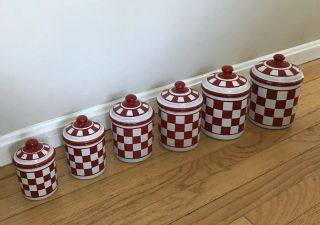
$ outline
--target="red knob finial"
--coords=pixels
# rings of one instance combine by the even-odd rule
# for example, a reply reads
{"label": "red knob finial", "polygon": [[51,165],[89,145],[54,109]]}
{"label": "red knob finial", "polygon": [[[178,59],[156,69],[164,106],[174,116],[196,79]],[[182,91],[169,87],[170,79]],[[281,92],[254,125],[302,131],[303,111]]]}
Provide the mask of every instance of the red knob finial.
{"label": "red knob finial", "polygon": [[277,62],[283,62],[285,60],[285,56],[282,54],[275,54],[273,57],[273,59]]}
{"label": "red knob finial", "polygon": [[88,121],[88,120],[87,116],[83,115],[81,115],[77,117],[76,121],[79,126],[86,124]]}
{"label": "red knob finial", "polygon": [[175,91],[178,93],[182,93],[186,92],[185,87],[186,86],[184,82],[182,81],[178,81],[174,83],[175,87]]}
{"label": "red knob finial", "polygon": [[222,77],[225,79],[230,79],[234,78],[233,71],[233,67],[230,65],[226,65],[221,68],[222,72]]}
{"label": "red knob finial", "polygon": [[137,106],[137,99],[136,95],[132,94],[128,94],[125,98],[126,104],[129,106],[133,107]]}
{"label": "red knob finial", "polygon": [[222,67],[222,72],[225,74],[232,74],[233,70],[233,67],[230,65],[226,65]]}
{"label": "red knob finial", "polygon": [[39,143],[37,139],[29,139],[25,144],[26,149],[31,150],[31,149],[35,149],[38,145]]}

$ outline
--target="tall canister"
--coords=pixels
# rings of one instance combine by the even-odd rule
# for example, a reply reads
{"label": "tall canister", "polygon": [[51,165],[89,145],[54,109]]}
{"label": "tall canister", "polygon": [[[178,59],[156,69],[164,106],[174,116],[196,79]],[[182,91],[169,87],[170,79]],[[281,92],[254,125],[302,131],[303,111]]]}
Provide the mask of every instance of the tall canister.
{"label": "tall canister", "polygon": [[272,60],[263,61],[255,65],[251,70],[251,77],[252,85],[250,97],[249,117],[252,122],[260,127],[272,129],[280,129],[285,128],[291,125],[294,119],[297,109],[297,105],[301,86],[304,76],[299,67],[286,61],[284,55],[280,54],[275,54]]}

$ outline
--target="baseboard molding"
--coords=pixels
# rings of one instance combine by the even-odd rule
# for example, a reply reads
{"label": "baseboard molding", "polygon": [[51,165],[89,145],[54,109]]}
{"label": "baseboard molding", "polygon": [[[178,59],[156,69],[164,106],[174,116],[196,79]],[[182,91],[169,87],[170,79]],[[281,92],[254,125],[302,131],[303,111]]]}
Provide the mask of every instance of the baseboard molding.
{"label": "baseboard molding", "polygon": [[[102,123],[106,129],[110,129],[109,112],[110,108],[117,102],[121,101],[123,99],[117,99],[117,100],[82,110],[78,112],[36,124],[32,126],[17,130],[0,137],[0,167],[12,163],[12,156],[14,151],[23,144],[26,139],[33,137],[37,138],[55,147],[63,145],[61,137],[62,128],[75,119],[77,115],[84,114],[96,121]],[[316,59],[320,57],[320,39],[315,41],[277,52],[285,53],[287,60],[298,65]],[[173,84],[169,84],[164,86],[137,94],[138,98],[149,103],[155,110],[157,110],[155,98],[163,89],[171,87]],[[274,53],[267,55],[234,65],[235,70],[245,76],[249,77],[249,70],[253,65],[262,60],[272,58]],[[210,72],[184,80],[188,86],[195,88],[199,90],[202,79],[215,71],[210,71]]]}

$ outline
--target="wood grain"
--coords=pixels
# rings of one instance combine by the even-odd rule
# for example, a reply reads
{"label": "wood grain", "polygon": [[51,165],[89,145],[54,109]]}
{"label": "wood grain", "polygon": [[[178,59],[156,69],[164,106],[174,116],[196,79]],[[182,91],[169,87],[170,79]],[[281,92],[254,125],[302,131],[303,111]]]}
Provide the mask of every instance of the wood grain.
{"label": "wood grain", "polygon": [[317,204],[317,205],[313,207],[303,214],[297,218],[293,220],[289,223],[286,225],[319,225],[320,223],[320,204]]}
{"label": "wood grain", "polygon": [[304,213],[309,209],[317,205],[320,201],[320,193],[319,189],[320,185],[320,170],[318,169],[313,173],[306,177],[302,181],[288,189],[283,192],[277,196],[267,201],[248,213],[247,212],[246,217],[256,225],[267,225],[272,224],[283,225],[287,224],[294,219],[298,217]]}
{"label": "wood grain", "polygon": [[248,221],[245,217],[242,217],[238,219],[229,224],[230,225],[254,225]]}
{"label": "wood grain", "polygon": [[[57,150],[57,159],[59,182],[59,188],[56,194],[44,201],[32,202],[24,199],[19,190],[13,165],[0,169],[0,224],[217,224],[222,225],[233,224],[257,224],[250,218],[256,218],[254,212],[268,202],[299,184],[304,182],[308,177],[313,176],[320,170],[320,99],[320,60],[302,65],[305,75],[305,79],[301,94],[298,111],[294,125],[289,129],[274,131],[262,129],[247,122],[246,131],[241,138],[231,141],[222,141],[214,140],[202,135],[199,147],[195,150],[184,153],[175,153],[164,150],[158,143],[156,133],[154,143],[154,154],[149,160],[138,164],[126,164],[118,161],[114,156],[112,151],[108,151],[107,171],[103,175],[88,181],[80,181],[72,178],[69,174],[63,148]],[[313,203],[305,207],[304,211],[317,206],[320,200],[316,197]],[[290,216],[284,221],[291,222],[303,216],[302,212],[294,217]],[[107,148],[112,149],[110,138],[110,132],[107,132]],[[244,215],[251,215],[248,221]],[[317,191],[310,188],[311,192]]]}

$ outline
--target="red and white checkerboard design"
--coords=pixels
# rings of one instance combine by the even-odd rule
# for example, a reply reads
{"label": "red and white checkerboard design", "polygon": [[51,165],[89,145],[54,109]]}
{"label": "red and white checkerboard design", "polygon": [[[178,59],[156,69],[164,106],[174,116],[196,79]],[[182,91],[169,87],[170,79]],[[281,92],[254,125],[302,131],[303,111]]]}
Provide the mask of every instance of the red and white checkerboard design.
{"label": "red and white checkerboard design", "polygon": [[20,184],[21,189],[26,198],[33,200],[38,200],[43,199],[50,196],[50,195],[54,193],[57,188],[57,174],[55,161],[53,160],[48,166],[40,170],[33,171],[27,172],[19,170],[17,170],[17,173]]}
{"label": "red and white checkerboard design", "polygon": [[69,162],[70,170],[72,175],[80,179],[88,179],[93,178],[99,175],[104,171],[105,167],[106,152],[105,149],[105,139],[103,138],[100,142],[91,147],[75,148],[70,146],[66,146],[67,153],[67,157]]}
{"label": "red and white checkerboard design", "polygon": [[293,122],[295,114],[297,109],[297,105],[300,92],[300,87],[289,90],[275,90],[260,86],[253,82],[252,85],[252,89],[250,99],[249,116],[252,121],[256,124],[263,127],[274,129],[279,129],[287,127]]}
{"label": "red and white checkerboard design", "polygon": [[138,162],[143,160],[149,157],[152,151],[152,139],[153,135],[152,132],[153,126],[152,121],[147,124],[142,126],[131,128],[126,127],[122,127],[113,123],[112,124],[113,137],[114,145],[114,149],[115,153],[120,160],[127,162]]}
{"label": "red and white checkerboard design", "polygon": [[179,113],[175,114],[168,113],[159,108],[158,113],[158,126],[160,138],[160,141],[167,149],[175,151],[185,151],[190,150],[198,144],[200,136],[199,134],[200,130],[200,111],[185,115],[180,115]]}
{"label": "red and white checkerboard design", "polygon": [[204,103],[202,107],[202,116],[201,125],[204,131],[207,135],[215,138],[224,139],[232,139],[238,137],[243,133],[246,113],[246,111],[248,101],[247,96],[241,100],[231,101],[225,100],[219,100],[211,98],[203,94],[204,99]]}

